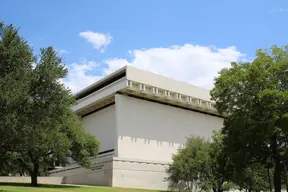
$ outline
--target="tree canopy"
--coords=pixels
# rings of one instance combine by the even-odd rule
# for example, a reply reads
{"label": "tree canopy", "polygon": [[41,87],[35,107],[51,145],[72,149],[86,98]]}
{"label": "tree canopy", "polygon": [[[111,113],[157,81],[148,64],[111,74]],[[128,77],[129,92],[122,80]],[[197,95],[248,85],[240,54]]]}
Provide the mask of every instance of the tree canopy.
{"label": "tree canopy", "polygon": [[203,180],[206,176],[207,166],[208,166],[209,158],[208,151],[209,143],[203,139],[199,137],[189,137],[184,147],[179,149],[177,153],[173,157],[173,162],[167,170],[168,176],[167,181],[168,179],[170,190],[190,191],[205,188]]}
{"label": "tree canopy", "polygon": [[281,192],[281,175],[283,168],[282,157],[279,152],[287,148],[288,137],[288,55],[288,46],[281,48],[274,46],[270,49],[264,50],[258,49],[256,57],[252,62],[233,62],[230,68],[225,68],[219,72],[219,76],[215,80],[215,86],[211,92],[212,99],[216,102],[216,109],[225,116],[224,121],[224,126],[222,131],[225,151],[231,161],[235,166],[239,170],[245,169],[255,163],[266,165],[270,159],[274,165],[274,186],[276,192]]}
{"label": "tree canopy", "polygon": [[19,172],[23,170],[31,176],[31,181],[33,185],[37,185],[37,176],[43,173],[56,162],[62,165],[69,163],[69,159],[74,160],[82,166],[90,167],[90,157],[96,157],[99,148],[99,144],[95,137],[84,131],[77,116],[74,113],[71,108],[75,101],[73,94],[64,86],[61,80],[67,75],[67,70],[59,57],[53,47],[44,48],[40,50],[40,55],[37,59],[28,43],[23,38],[19,36],[17,29],[11,25],[7,26],[2,22],[0,26],[0,122],[0,164],[7,168],[6,173]]}
{"label": "tree canopy", "polygon": [[193,136],[187,139],[185,146],[179,149],[173,157],[173,162],[167,170],[169,186],[171,190],[182,191],[208,191],[212,190],[215,192],[219,192],[233,190],[237,189],[257,192],[264,191],[268,191],[269,187],[268,176],[265,167],[260,164],[254,164],[242,170],[237,170],[234,165],[230,163],[229,158],[225,153],[224,148],[223,135],[219,132],[214,132],[212,141],[207,141],[202,138]]}

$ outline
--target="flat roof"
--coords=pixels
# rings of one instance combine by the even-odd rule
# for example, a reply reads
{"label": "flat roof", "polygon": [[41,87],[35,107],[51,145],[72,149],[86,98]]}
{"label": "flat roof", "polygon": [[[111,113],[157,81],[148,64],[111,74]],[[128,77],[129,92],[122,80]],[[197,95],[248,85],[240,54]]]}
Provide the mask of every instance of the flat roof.
{"label": "flat roof", "polygon": [[126,66],[122,68],[101,79],[100,80],[85,88],[75,94],[77,100],[85,97],[98,90],[124,77],[128,80],[156,87],[162,89],[166,90],[201,99],[209,101],[211,97],[209,89],[202,88],[194,85],[183,82],[167,77],[150,72],[138,69],[134,67],[130,66]]}
{"label": "flat roof", "polygon": [[110,84],[126,76],[126,67],[127,66],[123,67],[118,70],[117,70],[109,75],[108,75],[92,84],[89,86],[79,91],[75,94],[75,96],[77,100],[83,98],[92,93],[95,92],[100,89],[105,87]]}

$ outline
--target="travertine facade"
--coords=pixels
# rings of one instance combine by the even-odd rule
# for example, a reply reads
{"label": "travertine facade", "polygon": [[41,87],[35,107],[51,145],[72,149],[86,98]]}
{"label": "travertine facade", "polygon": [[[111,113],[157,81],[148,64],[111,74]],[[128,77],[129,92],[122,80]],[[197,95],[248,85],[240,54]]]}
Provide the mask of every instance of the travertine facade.
{"label": "travertine facade", "polygon": [[114,186],[123,187],[161,189],[167,189],[166,175],[165,171],[167,167],[171,162],[171,158],[178,148],[185,143],[187,137],[194,135],[210,138],[213,130],[220,129],[223,121],[210,99],[208,90],[184,83],[148,72],[142,71],[132,67],[125,67],[119,70],[87,88],[77,93],[78,103],[72,109],[82,118],[83,126],[85,130],[95,135],[100,142],[100,152],[98,158],[93,160],[94,164],[91,170],[79,168],[75,165],[55,171],[50,174],[54,176],[65,176],[64,181],[69,183]]}

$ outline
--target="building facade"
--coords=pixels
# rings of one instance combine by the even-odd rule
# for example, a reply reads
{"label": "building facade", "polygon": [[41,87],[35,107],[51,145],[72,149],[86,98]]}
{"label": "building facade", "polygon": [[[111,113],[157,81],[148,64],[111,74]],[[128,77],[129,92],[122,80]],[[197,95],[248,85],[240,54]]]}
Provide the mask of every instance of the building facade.
{"label": "building facade", "polygon": [[126,66],[83,90],[76,94],[77,102],[73,109],[81,118],[82,123],[85,130],[95,135],[100,142],[100,151],[97,159],[93,159],[93,164],[92,169],[85,169],[73,164],[67,167],[57,170],[51,171],[51,176],[64,176],[64,183],[98,185],[124,187],[154,189],[167,189],[168,185],[165,179],[167,177],[166,170],[172,159],[172,155],[185,143],[187,137],[194,135],[209,139],[211,137],[213,130],[219,130],[222,126],[223,120],[214,107],[214,103],[210,101],[210,95],[208,90],[184,83],[176,81],[172,79],[137,69],[133,67]]}

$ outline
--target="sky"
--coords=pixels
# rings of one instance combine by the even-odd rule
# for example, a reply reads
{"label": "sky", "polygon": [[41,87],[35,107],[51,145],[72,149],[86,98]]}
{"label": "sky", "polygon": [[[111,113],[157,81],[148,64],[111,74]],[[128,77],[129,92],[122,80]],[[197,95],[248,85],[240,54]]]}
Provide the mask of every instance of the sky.
{"label": "sky", "polygon": [[231,62],[251,61],[255,57],[255,53],[258,48],[268,48],[274,45],[282,46],[288,44],[288,0],[217,0],[204,0],[200,1],[184,0],[84,0],[51,0],[47,1],[27,0],[0,0],[0,20],[4,20],[5,24],[12,24],[20,28],[20,33],[34,49],[37,55],[42,47],[52,46],[59,52],[69,72],[64,82],[74,93],[86,87],[114,71],[126,65],[131,65],[141,69],[149,71],[209,89],[213,87],[213,79],[222,68],[229,67]]}

